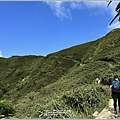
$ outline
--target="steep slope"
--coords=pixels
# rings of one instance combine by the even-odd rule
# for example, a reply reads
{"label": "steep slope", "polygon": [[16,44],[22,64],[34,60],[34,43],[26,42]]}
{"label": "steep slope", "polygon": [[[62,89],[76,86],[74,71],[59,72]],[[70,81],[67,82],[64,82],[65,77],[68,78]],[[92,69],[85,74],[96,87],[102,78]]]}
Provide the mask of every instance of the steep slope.
{"label": "steep slope", "polygon": [[98,46],[96,50],[95,51],[94,56],[95,60],[100,60],[98,59],[103,60],[108,59],[112,62],[114,62],[118,60],[120,55],[119,50],[120,52],[120,29],[115,29],[113,30],[105,36],[106,37],[101,38],[101,41]]}
{"label": "steep slope", "polygon": [[7,97],[11,97],[16,98],[21,97],[28,93],[32,91],[38,91],[43,87],[54,82],[68,71],[75,63],[74,61],[61,58],[48,57],[30,56],[24,56],[22,57],[12,57],[8,59],[5,59],[6,64],[1,63],[1,80],[0,84],[3,86],[5,95],[4,94],[5,99]]}
{"label": "steep slope", "polygon": [[[44,57],[30,56],[21,57],[17,56],[13,56],[13,57],[7,59],[1,58],[0,61],[0,73],[1,71],[0,80],[1,80],[0,83],[3,89],[1,89],[2,91],[1,90],[0,96],[2,97],[2,96],[7,94],[9,91],[14,89],[15,87],[17,90],[17,86],[16,86],[20,81],[21,83],[21,80],[28,76],[34,68],[37,60],[38,62],[42,60],[43,58]],[[1,93],[5,93],[3,94],[1,94]]]}
{"label": "steep slope", "polygon": [[[16,117],[22,118],[34,116],[32,117],[38,117],[38,111],[48,109],[70,109],[73,113],[72,115],[79,118],[85,117],[87,118],[93,111],[97,109],[102,110],[106,102],[109,97],[108,86],[104,85],[109,85],[114,74],[120,74],[119,67],[120,69],[120,55],[119,51],[120,47],[120,29],[115,29],[109,33],[105,36],[95,41],[90,42],[59,51],[55,53],[50,54],[45,57],[41,56],[14,56],[10,58],[0,58],[0,86],[1,84],[0,95],[1,99],[7,99],[12,101],[16,112]],[[100,78],[103,85],[95,86],[94,82],[96,77]],[[98,93],[102,97],[100,98],[105,98],[103,102],[99,97],[93,95],[94,92]],[[85,104],[87,106],[85,111],[83,109]],[[84,106],[79,109],[80,104]],[[86,95],[86,91],[91,93]],[[76,95],[77,92],[81,98]],[[73,105],[74,102],[78,104]],[[82,101],[84,99],[86,103]],[[95,102],[93,104],[91,100]],[[96,101],[93,100],[96,98]],[[93,93],[90,92],[93,91]]]}

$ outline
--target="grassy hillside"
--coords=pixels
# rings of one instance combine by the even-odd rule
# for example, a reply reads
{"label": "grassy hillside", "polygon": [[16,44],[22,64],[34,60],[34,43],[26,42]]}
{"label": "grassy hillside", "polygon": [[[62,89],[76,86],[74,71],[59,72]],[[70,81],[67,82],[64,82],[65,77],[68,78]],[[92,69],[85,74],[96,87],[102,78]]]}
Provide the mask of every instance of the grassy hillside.
{"label": "grassy hillside", "polygon": [[[106,105],[109,98],[109,85],[114,74],[120,75],[120,70],[119,72],[120,64],[120,55],[119,51],[120,47],[120,29],[115,29],[109,33],[105,36],[95,41],[90,42],[59,51],[55,53],[50,54],[45,57],[41,56],[27,55],[29,56],[13,56],[9,58],[0,58],[0,83],[1,87],[0,92],[0,96],[1,100],[4,99],[11,100],[13,104],[15,111],[16,111],[14,117],[23,118],[28,118],[32,117],[33,118],[40,117],[39,111],[50,110],[69,110],[72,112],[67,115],[66,114],[57,116],[58,118],[68,117],[71,118],[92,118],[92,114],[96,110],[100,111]],[[101,85],[96,85],[95,82],[96,77],[101,79]],[[49,116],[41,115],[41,118],[49,118]],[[55,118],[56,116],[50,116]]]}

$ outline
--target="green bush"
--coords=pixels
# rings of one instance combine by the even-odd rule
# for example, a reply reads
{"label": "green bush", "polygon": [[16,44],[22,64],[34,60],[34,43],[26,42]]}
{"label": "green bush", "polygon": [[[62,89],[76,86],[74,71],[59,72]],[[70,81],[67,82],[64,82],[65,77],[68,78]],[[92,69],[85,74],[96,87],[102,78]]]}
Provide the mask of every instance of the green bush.
{"label": "green bush", "polygon": [[89,84],[85,85],[84,85],[74,88],[76,89],[71,89],[71,90],[64,93],[59,96],[58,96],[53,100],[47,104],[49,106],[43,106],[45,107],[40,109],[41,113],[45,110],[47,110],[51,111],[55,110],[59,112],[60,111],[70,111],[70,114],[69,112],[66,114],[61,114],[50,116],[45,116],[45,114],[36,114],[32,115],[32,118],[43,118],[41,119],[57,118],[61,119],[66,118],[93,118],[92,114],[96,111],[100,112],[108,103],[109,97],[109,87],[104,85]]}
{"label": "green bush", "polygon": [[114,75],[112,71],[109,71],[105,73],[101,78],[101,84],[105,85],[109,85],[107,86],[111,85],[112,81]]}
{"label": "green bush", "polygon": [[6,117],[10,115],[14,115],[15,110],[14,110],[11,102],[6,100],[1,100],[0,103],[0,115],[4,115]]}
{"label": "green bush", "polygon": [[74,91],[68,92],[67,94],[63,95],[63,98],[62,98],[66,104],[74,110],[78,112],[79,115],[80,113],[83,117],[84,118],[88,118],[88,116],[92,115],[96,110],[99,111],[100,111],[107,105],[109,97],[109,87],[100,85],[89,85],[87,86],[82,86],[82,87],[77,89]]}

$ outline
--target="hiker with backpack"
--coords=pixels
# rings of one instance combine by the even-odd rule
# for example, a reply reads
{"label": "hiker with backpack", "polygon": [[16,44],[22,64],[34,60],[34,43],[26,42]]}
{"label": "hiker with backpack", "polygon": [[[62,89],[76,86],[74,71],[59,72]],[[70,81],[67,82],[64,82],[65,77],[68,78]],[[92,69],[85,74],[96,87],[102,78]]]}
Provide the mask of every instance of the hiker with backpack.
{"label": "hiker with backpack", "polygon": [[117,114],[117,101],[118,103],[118,111],[120,114],[120,83],[118,75],[115,75],[113,81],[112,80],[112,85],[110,85],[110,93],[113,99],[113,103],[114,102],[113,104],[114,108],[114,114]]}

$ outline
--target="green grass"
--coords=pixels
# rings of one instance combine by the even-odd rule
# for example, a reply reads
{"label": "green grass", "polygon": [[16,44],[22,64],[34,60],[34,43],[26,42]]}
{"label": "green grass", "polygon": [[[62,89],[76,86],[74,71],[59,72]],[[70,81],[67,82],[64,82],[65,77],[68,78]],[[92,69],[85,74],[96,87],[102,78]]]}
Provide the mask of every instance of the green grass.
{"label": "green grass", "polygon": [[[105,36],[95,41],[90,42],[59,51],[55,53],[47,55],[46,57],[42,56],[36,56],[32,55],[24,56],[13,56],[9,58],[0,58],[0,83],[1,87],[0,92],[0,99],[2,100],[4,99],[12,101],[14,109],[17,110],[14,117],[21,118],[31,118],[38,117],[39,115],[38,111],[48,109],[52,110],[55,109],[61,110],[65,109],[66,110],[70,109],[72,113],[66,117],[73,118],[92,118],[91,114],[96,110],[101,111],[108,101],[109,97],[109,86],[114,75],[115,74],[120,75],[120,52],[119,54],[120,48],[120,29],[115,29],[117,30],[111,32]],[[94,80],[98,77],[101,81],[101,85],[96,85]],[[66,116],[59,116],[60,118]],[[94,101],[94,103],[91,102]]]}

